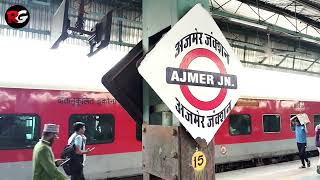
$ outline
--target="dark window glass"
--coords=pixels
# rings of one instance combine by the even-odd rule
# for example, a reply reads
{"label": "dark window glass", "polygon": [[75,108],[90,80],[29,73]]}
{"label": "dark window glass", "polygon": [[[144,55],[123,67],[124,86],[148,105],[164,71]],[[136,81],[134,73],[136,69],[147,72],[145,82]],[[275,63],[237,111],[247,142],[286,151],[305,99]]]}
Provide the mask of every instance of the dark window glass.
{"label": "dark window glass", "polygon": [[0,149],[15,149],[32,148],[38,141],[40,137],[40,120],[39,116],[35,115],[14,115],[10,114],[12,115],[0,115]]}
{"label": "dark window glass", "polygon": [[229,118],[229,131],[230,135],[246,135],[251,134],[251,117],[248,115],[230,115]]}
{"label": "dark window glass", "polygon": [[281,127],[279,126],[281,126],[280,119],[280,115],[263,115],[263,125],[264,131],[265,133],[280,132]]}
{"label": "dark window glass", "polygon": [[314,128],[318,125],[320,124],[320,115],[314,115]]}
{"label": "dark window glass", "polygon": [[109,114],[84,114],[82,115],[73,115],[70,117],[69,124],[69,136],[74,132],[73,128],[73,124],[76,122],[81,122],[85,123],[86,131],[85,130],[85,135],[87,138],[86,144],[96,144],[109,143],[113,142],[115,134],[114,130],[115,128],[115,121],[113,115]]}

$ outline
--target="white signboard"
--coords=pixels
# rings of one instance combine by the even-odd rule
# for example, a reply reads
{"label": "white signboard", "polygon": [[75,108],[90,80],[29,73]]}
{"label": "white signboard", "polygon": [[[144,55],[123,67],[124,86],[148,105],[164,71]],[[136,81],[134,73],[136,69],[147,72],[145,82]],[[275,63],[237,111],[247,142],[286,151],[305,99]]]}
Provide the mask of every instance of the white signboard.
{"label": "white signboard", "polygon": [[232,49],[219,28],[209,13],[198,3],[182,18],[171,29],[157,44],[152,51],[148,53],[138,68],[139,72],[179,120],[182,124],[190,133],[194,139],[198,138],[205,139],[208,144],[212,139],[219,128],[239,98],[238,85],[239,80],[237,75],[242,67],[240,62],[234,54]]}

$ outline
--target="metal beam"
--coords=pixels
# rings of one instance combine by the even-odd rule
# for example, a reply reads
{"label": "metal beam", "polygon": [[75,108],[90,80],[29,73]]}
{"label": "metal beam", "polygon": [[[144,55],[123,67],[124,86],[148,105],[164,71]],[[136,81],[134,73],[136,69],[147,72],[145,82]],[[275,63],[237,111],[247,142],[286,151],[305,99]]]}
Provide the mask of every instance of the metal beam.
{"label": "metal beam", "polygon": [[[120,22],[133,24],[136,26],[129,26],[127,25],[122,27],[126,27],[134,29],[142,30],[142,22],[138,21],[131,20],[121,17],[112,17],[114,21],[118,21]],[[102,14],[99,14],[99,17],[101,17],[100,19],[96,18],[84,17],[84,20],[93,21],[97,23],[100,22],[100,21],[103,16],[100,16]],[[69,17],[75,18],[78,16],[70,14],[72,15],[69,15]],[[92,14],[94,14],[93,12]],[[96,14],[98,14],[97,12]]]}
{"label": "metal beam", "polygon": [[103,0],[94,0],[98,3],[110,5],[112,7],[120,7],[124,9],[127,9],[140,10],[141,12],[142,8],[142,0],[124,0],[126,1],[120,0],[107,0],[109,1]]}
{"label": "metal beam", "polygon": [[[28,28],[22,28],[18,30],[15,31],[21,31],[35,33],[42,35],[47,35],[49,39],[50,33],[50,31],[45,31],[36,29]],[[133,47],[136,45],[134,44],[130,44],[130,43],[114,41],[110,41],[110,44],[118,45],[122,46]],[[70,34],[69,37],[83,40],[87,40],[87,38],[83,36],[75,35]],[[13,29],[7,25],[1,25],[0,23],[0,29],[4,29],[15,30]]]}
{"label": "metal beam", "polygon": [[[268,31],[269,32],[277,34],[282,34],[282,36],[287,36],[291,41],[293,38],[297,41],[305,42],[310,43],[317,46],[320,44],[320,38],[301,33],[298,33],[294,31],[289,30],[285,28],[281,27],[265,22],[259,22],[255,20],[245,17],[238,16],[234,14],[223,11],[219,11],[217,10],[211,12],[216,21],[218,21],[218,25],[219,25],[221,29],[221,24],[222,26],[227,23],[226,22],[231,24],[245,26],[249,27],[252,30],[256,29],[261,31],[264,32]],[[233,19],[238,20],[239,20],[239,22],[233,21]],[[264,28],[259,28],[259,26],[263,27],[264,25]],[[246,33],[246,31],[242,31],[242,33]],[[256,23],[256,27],[255,29],[255,25]],[[248,22],[247,24],[245,23]]]}
{"label": "metal beam", "polygon": [[289,55],[290,54],[286,54],[281,61],[277,64],[276,63],[276,67],[279,67],[285,60]]}
{"label": "metal beam", "polygon": [[312,74],[316,75],[320,75],[320,72],[307,71],[298,69],[294,69],[285,67],[278,66],[280,67],[276,67],[273,65],[266,64],[262,64],[255,62],[245,61],[241,61],[241,63],[245,64],[249,64],[254,65],[263,66],[271,68],[281,69],[286,70],[299,72]]}
{"label": "metal beam", "polygon": [[320,57],[316,59],[309,65],[309,67],[304,70],[307,71],[320,59]]}
{"label": "metal beam", "polygon": [[14,29],[12,28],[7,25],[0,24],[0,29],[6,29],[16,31],[21,31],[35,33],[44,35],[48,35],[48,36],[50,35],[50,31],[42,30],[31,28],[26,27],[22,28],[18,29],[20,30]]}
{"label": "metal beam", "polygon": [[320,29],[320,23],[312,19],[305,15],[298,13],[296,13],[287,9],[282,8],[272,4],[259,0],[238,0],[241,2],[257,7],[257,3],[258,1],[258,8],[260,8],[268,11],[275,12],[279,14],[289,16],[295,18],[295,17],[300,20],[315,27]]}
{"label": "metal beam", "polygon": [[[131,47],[135,47],[136,44],[132,44],[124,42],[114,41],[110,41],[110,44],[118,45],[123,46]],[[89,40],[85,37],[80,35],[76,35],[70,34],[68,36],[69,38],[73,38],[82,40],[86,41]]]}
{"label": "metal beam", "polygon": [[257,62],[260,64],[264,64],[262,63],[269,57],[264,57],[261,61]]}
{"label": "metal beam", "polygon": [[[320,64],[320,62],[317,61],[300,58],[294,57],[295,61],[300,61],[304,62]],[[244,49],[245,47],[245,45],[241,45],[231,44],[231,42],[232,40],[227,38],[227,39],[229,42],[232,48],[233,47],[240,49]],[[267,58],[268,57],[264,57],[261,61],[256,62],[254,62],[258,64],[271,66],[275,68],[277,68],[277,66],[275,65],[266,64],[262,64]],[[264,52],[264,51],[260,49],[251,48],[247,46],[246,45],[247,50],[249,50],[257,52]],[[298,53],[293,51],[294,52],[290,52],[289,51],[288,56],[293,53]],[[277,55],[284,58],[287,55]],[[243,59],[241,60],[244,62],[248,62]],[[295,69],[292,68],[288,68],[293,70]],[[320,58],[319,59],[320,61]]]}
{"label": "metal beam", "polygon": [[299,2],[298,3],[308,7],[309,8],[315,10],[320,11],[320,4],[307,0],[295,0],[295,2]]}

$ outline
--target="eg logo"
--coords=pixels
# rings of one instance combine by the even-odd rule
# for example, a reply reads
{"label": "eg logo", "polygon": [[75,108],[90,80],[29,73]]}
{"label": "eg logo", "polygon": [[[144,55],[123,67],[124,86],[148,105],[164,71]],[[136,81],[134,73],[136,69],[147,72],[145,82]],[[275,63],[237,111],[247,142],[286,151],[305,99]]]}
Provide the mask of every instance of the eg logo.
{"label": "eg logo", "polygon": [[27,9],[24,7],[20,5],[16,5],[12,6],[7,10],[5,15],[5,19],[8,25],[13,28],[22,28],[28,24],[30,17],[30,15]]}

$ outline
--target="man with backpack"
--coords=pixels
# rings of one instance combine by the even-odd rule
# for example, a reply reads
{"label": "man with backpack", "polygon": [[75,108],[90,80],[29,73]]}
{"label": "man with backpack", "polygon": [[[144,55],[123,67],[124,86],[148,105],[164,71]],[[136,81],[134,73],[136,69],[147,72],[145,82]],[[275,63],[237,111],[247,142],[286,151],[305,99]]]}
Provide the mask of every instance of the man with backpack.
{"label": "man with backpack", "polygon": [[68,145],[73,145],[74,149],[74,153],[73,154],[70,158],[71,158],[70,163],[71,167],[70,170],[71,176],[71,180],[85,180],[83,172],[83,164],[85,159],[85,155],[91,152],[94,149],[85,149],[86,143],[86,136],[84,135],[85,129],[85,124],[81,122],[77,122],[73,124],[74,132],[69,138],[68,141]]}

